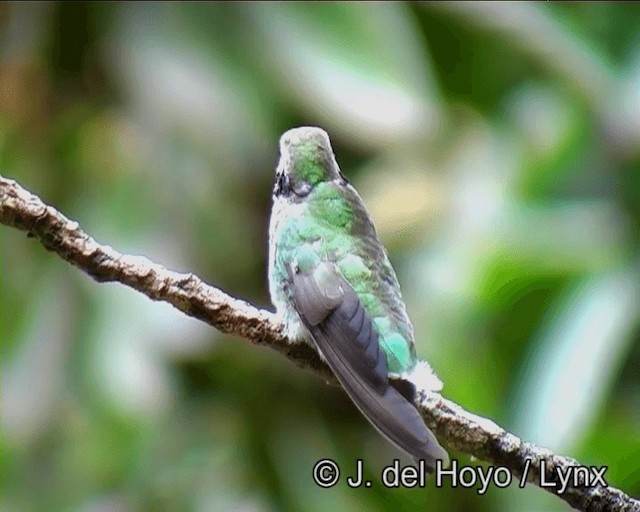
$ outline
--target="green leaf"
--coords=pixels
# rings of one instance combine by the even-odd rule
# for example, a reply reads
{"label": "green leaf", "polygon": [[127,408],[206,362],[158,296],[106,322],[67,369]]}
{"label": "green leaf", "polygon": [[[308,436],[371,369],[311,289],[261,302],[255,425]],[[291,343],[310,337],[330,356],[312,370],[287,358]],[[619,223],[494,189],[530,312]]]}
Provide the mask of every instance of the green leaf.
{"label": "green leaf", "polygon": [[357,4],[353,3],[280,3],[276,4],[252,4],[247,13],[257,27],[256,43],[263,65],[282,89],[300,105],[312,113],[315,123],[321,124],[332,133],[338,133],[364,144],[377,145],[384,141],[399,140],[410,135],[424,135],[434,128],[439,117],[437,96],[425,50],[421,46],[417,29],[405,4],[396,3]]}

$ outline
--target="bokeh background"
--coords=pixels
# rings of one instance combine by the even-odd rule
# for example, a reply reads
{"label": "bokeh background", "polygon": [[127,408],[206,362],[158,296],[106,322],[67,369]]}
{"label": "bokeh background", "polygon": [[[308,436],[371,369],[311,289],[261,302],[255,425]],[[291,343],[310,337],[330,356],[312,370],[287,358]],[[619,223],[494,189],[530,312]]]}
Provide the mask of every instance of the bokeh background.
{"label": "bokeh background", "polygon": [[[640,493],[640,5],[634,3],[469,3],[281,4],[233,3],[0,3],[0,174],[13,178],[76,221],[93,236],[123,252],[142,254],[172,269],[193,272],[235,296],[269,308],[266,278],[267,230],[279,134],[294,126],[319,125],[329,132],[342,169],[363,196],[396,269],[416,332],[419,356],[428,359],[445,384],[444,395],[529,440],[593,465],[608,465],[607,481],[637,497]],[[480,497],[475,489],[350,489],[342,483],[327,491],[312,484],[313,462],[329,456],[350,473],[358,456],[365,460],[368,479],[398,455],[364,420],[342,392],[272,351],[229,337],[120,285],[99,285],[16,230],[0,226],[2,269],[0,332],[2,511],[200,511],[441,510],[456,511],[567,510],[565,503],[535,487],[496,489]],[[485,464],[453,451],[460,464]]]}

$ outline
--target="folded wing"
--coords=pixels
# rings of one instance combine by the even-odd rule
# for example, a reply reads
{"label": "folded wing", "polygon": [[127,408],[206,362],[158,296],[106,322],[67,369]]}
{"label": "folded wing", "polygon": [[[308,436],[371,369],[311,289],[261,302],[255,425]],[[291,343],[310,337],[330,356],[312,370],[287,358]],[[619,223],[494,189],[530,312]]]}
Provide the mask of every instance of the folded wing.
{"label": "folded wing", "polygon": [[429,469],[433,470],[436,459],[448,460],[448,456],[430,430],[426,427],[415,406],[389,382],[386,356],[380,345],[378,334],[371,319],[355,292],[332,263],[322,262],[314,269],[305,273],[297,269],[290,269],[293,301],[302,321],[311,334],[330,367],[354,403],[377,430],[398,447],[416,459],[423,459]]}

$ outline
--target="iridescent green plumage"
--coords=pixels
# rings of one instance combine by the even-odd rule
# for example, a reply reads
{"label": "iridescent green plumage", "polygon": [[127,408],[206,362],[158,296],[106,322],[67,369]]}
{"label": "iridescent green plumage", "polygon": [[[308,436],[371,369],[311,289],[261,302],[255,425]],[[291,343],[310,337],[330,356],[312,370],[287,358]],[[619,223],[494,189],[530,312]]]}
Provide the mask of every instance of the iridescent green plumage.
{"label": "iridescent green plumage", "polygon": [[412,329],[405,312],[395,274],[384,251],[374,245],[367,235],[375,237],[375,231],[368,218],[354,203],[354,197],[344,197],[357,193],[353,190],[339,194],[333,183],[320,183],[309,196],[306,212],[283,220],[279,230],[279,255],[275,262],[275,281],[286,278],[285,264],[298,260],[305,260],[312,256],[320,260],[333,261],[353,288],[377,327],[389,362],[389,370],[395,374],[410,371],[416,363]]}
{"label": "iridescent green plumage", "polygon": [[349,283],[353,287],[378,329],[383,347],[387,354],[390,372],[398,374],[412,370],[416,362],[412,327],[407,316],[396,277],[384,250],[379,242],[373,225],[358,193],[350,186],[337,183],[331,173],[333,165],[337,169],[333,156],[313,136],[292,142],[296,146],[289,150],[291,179],[310,184],[314,188],[296,210],[296,215],[290,215],[278,220],[277,242],[279,249],[270,281],[275,284],[286,279],[285,264],[295,260],[300,252],[314,252],[317,258],[335,262]]}
{"label": "iridescent green plumage", "polygon": [[[325,132],[317,128],[297,128],[284,134],[280,143],[281,158],[278,168],[270,230],[269,282],[272,299],[288,330],[290,338],[315,342],[355,403],[375,426],[396,444],[413,455],[433,460],[447,456],[423,424],[414,408],[394,389],[389,377],[405,378],[415,370],[417,362],[411,324],[407,315],[396,277],[360,196],[341,174]],[[402,385],[399,389],[413,389]]]}

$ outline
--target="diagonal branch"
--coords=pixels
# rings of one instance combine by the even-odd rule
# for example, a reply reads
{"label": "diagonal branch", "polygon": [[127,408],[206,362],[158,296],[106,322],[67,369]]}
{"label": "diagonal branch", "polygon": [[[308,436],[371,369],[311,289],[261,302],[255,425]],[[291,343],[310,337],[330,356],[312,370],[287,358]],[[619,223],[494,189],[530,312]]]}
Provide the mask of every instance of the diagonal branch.
{"label": "diagonal branch", "polygon": [[[204,321],[224,333],[245,338],[256,344],[268,346],[282,353],[295,363],[319,373],[329,381],[335,382],[331,372],[311,347],[305,344],[289,345],[274,314],[258,309],[244,301],[231,297],[222,291],[205,283],[195,275],[173,272],[141,256],[124,255],[105,245],[101,245],[79,228],[78,223],[70,220],[13,181],[0,176],[0,223],[17,228],[36,238],[45,247],[100,282],[117,281],[139,291],[153,300],[165,301],[186,314]],[[473,414],[436,393],[421,391],[418,406],[427,425],[450,447],[497,466],[506,467],[514,477],[513,486],[525,480],[556,494],[576,509],[587,511],[617,511],[640,512],[640,502],[621,491],[597,481],[597,470],[576,471],[577,461],[523,441],[489,420]],[[560,476],[569,474],[576,476],[561,493]],[[442,472],[444,483],[451,477]]]}

